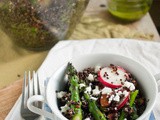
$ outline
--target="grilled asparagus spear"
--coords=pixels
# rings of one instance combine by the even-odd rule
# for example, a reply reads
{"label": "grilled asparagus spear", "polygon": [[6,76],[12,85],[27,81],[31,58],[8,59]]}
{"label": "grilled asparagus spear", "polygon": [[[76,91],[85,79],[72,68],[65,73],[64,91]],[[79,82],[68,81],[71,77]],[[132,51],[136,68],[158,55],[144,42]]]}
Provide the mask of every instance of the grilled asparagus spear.
{"label": "grilled asparagus spear", "polygon": [[88,101],[89,105],[89,110],[92,115],[93,116],[95,120],[107,120],[104,115],[99,109],[97,106],[95,101],[89,98],[91,97],[87,94],[89,93],[84,93],[84,96],[87,101]]}
{"label": "grilled asparagus spear", "polygon": [[73,108],[74,114],[72,118],[72,120],[82,120],[82,114],[81,103],[79,93],[79,88],[78,90],[79,86],[79,83],[78,85],[79,78],[78,78],[76,69],[73,67],[71,63],[68,64],[67,72],[70,84],[69,91],[70,89],[71,95],[71,100],[73,103],[71,106],[72,110]]}

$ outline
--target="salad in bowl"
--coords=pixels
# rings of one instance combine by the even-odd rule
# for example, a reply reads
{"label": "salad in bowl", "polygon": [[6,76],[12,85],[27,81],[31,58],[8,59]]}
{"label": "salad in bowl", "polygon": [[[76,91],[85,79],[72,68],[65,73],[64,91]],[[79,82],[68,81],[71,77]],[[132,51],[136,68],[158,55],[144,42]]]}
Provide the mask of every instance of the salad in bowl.
{"label": "salad in bowl", "polygon": [[88,67],[84,69],[81,71],[77,71],[73,65],[71,64],[73,63],[68,63],[65,78],[68,81],[65,86],[65,89],[60,91],[56,91],[57,95],[59,109],[64,116],[69,119],[74,120],[134,120],[136,119],[142,114],[146,107],[147,101],[144,94],[143,93],[139,86],[135,77],[129,72],[122,67],[111,64],[109,66],[105,66],[95,65],[95,67]]}
{"label": "salad in bowl", "polygon": [[[30,110],[36,113],[44,116],[51,119],[60,120],[117,120],[149,120],[150,114],[155,104],[158,92],[158,89],[156,81],[160,77],[154,76],[140,63],[130,58],[124,56],[113,54],[89,54],[81,56],[71,59],[57,69],[49,80],[45,91],[45,95],[36,95],[29,98],[27,102],[27,105]],[[45,102],[52,109],[53,114],[42,109],[34,107],[33,103],[38,101]]]}

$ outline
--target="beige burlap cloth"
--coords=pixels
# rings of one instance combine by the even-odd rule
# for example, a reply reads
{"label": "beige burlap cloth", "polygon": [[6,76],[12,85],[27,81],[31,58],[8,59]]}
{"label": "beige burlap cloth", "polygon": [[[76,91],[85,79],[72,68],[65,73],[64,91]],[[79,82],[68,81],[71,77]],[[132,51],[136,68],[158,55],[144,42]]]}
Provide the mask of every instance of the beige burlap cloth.
{"label": "beige burlap cloth", "polygon": [[[45,58],[48,52],[49,51],[37,52],[29,51],[14,45],[11,40],[7,35],[7,34],[0,30],[0,89],[1,87],[0,94],[0,119],[2,119],[3,120],[11,109],[17,99],[21,93],[22,83],[23,74],[25,70],[37,70]],[[77,26],[74,32],[70,38],[72,40],[76,40],[98,38],[132,38],[144,40],[153,40],[153,36],[154,37],[152,33],[145,33],[139,32],[132,30],[129,28],[122,25],[116,25],[112,23],[107,22],[105,19],[94,17],[83,17],[81,21]],[[20,79],[22,80],[17,80]]]}

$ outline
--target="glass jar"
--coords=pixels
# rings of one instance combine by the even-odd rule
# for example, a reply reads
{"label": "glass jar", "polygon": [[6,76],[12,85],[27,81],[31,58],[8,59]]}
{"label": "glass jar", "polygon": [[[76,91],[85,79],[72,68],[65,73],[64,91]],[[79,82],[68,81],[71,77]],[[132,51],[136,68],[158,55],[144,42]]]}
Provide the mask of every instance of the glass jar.
{"label": "glass jar", "polygon": [[152,2],[152,0],[107,0],[108,9],[110,13],[114,16],[123,20],[130,21],[138,20],[139,19],[145,15],[149,10],[151,6]]}
{"label": "glass jar", "polygon": [[83,13],[89,0],[1,0],[0,3],[0,25],[1,29],[9,35],[15,44],[19,45],[32,50],[43,50],[51,48],[56,43],[60,40],[63,40],[68,38],[72,33],[75,27],[78,20],[79,20]]}

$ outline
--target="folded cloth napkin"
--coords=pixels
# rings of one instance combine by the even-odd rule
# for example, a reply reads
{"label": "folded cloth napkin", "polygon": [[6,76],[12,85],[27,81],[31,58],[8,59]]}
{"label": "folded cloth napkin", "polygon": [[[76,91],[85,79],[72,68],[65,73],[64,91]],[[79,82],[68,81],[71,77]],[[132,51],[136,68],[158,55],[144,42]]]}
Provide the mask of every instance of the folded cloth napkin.
{"label": "folded cloth napkin", "polygon": [[[148,68],[151,73],[155,74],[160,72],[160,44],[156,42],[145,42],[132,40],[122,39],[109,39],[101,40],[103,39],[99,40],[95,40],[79,41],[63,41],[58,43],[50,52],[44,63],[39,70],[40,70],[39,72],[41,73],[41,69],[46,74],[48,74],[45,76],[50,76],[55,70],[70,59],[79,55],[94,53],[114,53],[124,55],[131,58],[136,60],[140,62],[145,66]],[[160,120],[160,115],[158,115],[158,110],[160,114],[160,108],[155,107],[154,111],[155,117],[158,120],[158,117]],[[42,69],[44,68],[48,68],[46,70]],[[160,104],[160,103],[156,103],[159,104]]]}
{"label": "folded cloth napkin", "polygon": [[[39,69],[38,72],[40,80],[41,89],[44,94],[44,83],[46,79],[50,78],[55,71],[63,64],[69,61],[71,58],[76,57],[80,55],[98,53],[113,53],[127,56],[138,61],[148,68],[148,69],[153,75],[160,72],[160,43],[156,42],[151,42],[141,41],[129,39],[91,39],[93,40],[73,41],[74,40],[68,41],[62,41],[56,44],[50,51],[48,55],[43,63]],[[21,119],[20,118],[20,113],[16,111],[19,110],[21,100],[19,99],[16,104],[13,108],[10,113],[7,117],[7,119],[13,118],[17,120]],[[150,120],[154,120],[154,117],[156,120],[160,120],[160,105],[159,98],[160,100],[160,95],[159,93],[157,100],[157,102],[154,108],[153,113],[151,116]]]}

